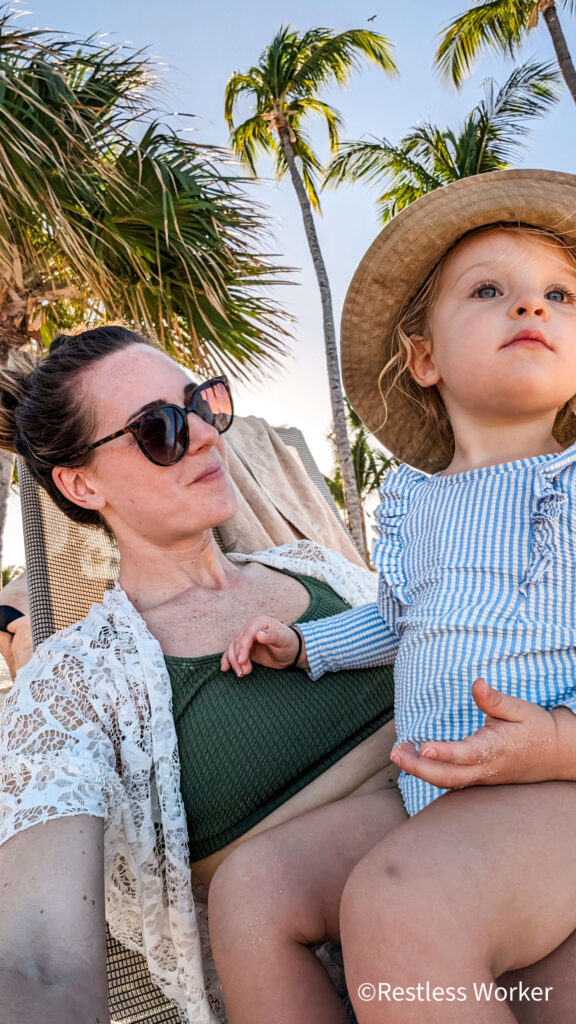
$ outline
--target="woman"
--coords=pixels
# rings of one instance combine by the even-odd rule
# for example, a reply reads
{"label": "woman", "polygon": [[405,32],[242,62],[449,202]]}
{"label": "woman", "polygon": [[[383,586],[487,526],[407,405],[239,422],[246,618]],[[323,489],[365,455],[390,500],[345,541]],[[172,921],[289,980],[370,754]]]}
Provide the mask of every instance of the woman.
{"label": "woman", "polygon": [[[391,715],[390,676],[367,669],[337,674],[316,689],[297,672],[284,672],[280,686],[267,676],[241,682],[220,672],[220,654],[248,618],[266,610],[287,622],[334,613],[374,596],[371,575],[308,543],[240,559],[223,556],[212,539],[212,529],[235,513],[235,496],[226,471],[223,437],[232,419],[231,399],[223,378],[195,387],[180,367],[138,335],[119,327],[104,327],[56,340],[38,367],[22,356],[0,374],[2,405],[0,445],[24,456],[31,472],[72,519],[112,530],[121,554],[120,584],[84,620],[45,643],[22,671],[3,713],[0,736],[0,876],[5,880],[0,908],[0,988],[5,1024],[39,1018],[46,1022],[108,1021],[104,952],[104,906],[113,933],[127,944],[145,951],[155,981],[198,1022],[212,1019],[203,989],[198,936],[190,887],[186,822],[188,818],[194,873],[207,885],[226,854],[248,837],[324,804],[342,806],[342,815],[322,839],[331,842],[346,821],[348,871],[403,813],[397,793],[386,788],[383,769],[390,748],[381,731]],[[337,929],[336,916],[319,941]]]}

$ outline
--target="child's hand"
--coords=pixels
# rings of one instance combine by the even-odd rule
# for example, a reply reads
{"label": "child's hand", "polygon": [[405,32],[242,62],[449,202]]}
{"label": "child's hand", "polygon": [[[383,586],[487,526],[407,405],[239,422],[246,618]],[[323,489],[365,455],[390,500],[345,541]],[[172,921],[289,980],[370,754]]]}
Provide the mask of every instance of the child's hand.
{"label": "child's hand", "polygon": [[[252,661],[277,669],[283,669],[292,665],[298,653],[299,647],[299,636],[294,630],[279,620],[271,617],[259,616],[248,622],[241,632],[230,642],[221,659],[221,670],[226,671],[231,667],[238,677],[249,674],[252,669]],[[306,668],[307,662],[303,652],[297,664]]]}
{"label": "child's hand", "polygon": [[433,741],[422,743],[419,754],[409,743],[402,743],[392,751],[391,759],[406,772],[442,788],[459,788],[468,786],[534,782],[573,777],[563,769],[559,738],[559,716],[564,712],[576,721],[569,709],[560,708],[550,712],[533,703],[501,693],[489,687],[485,680],[477,679],[472,686],[472,694],[477,705],[486,716],[484,724],[478,731],[461,741]]}

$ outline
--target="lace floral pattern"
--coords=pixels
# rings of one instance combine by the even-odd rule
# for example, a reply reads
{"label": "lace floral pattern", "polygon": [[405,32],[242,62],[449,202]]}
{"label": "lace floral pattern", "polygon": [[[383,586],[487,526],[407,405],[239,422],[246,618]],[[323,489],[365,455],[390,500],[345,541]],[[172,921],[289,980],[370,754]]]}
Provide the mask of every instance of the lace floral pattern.
{"label": "lace floral pattern", "polygon": [[[216,1020],[205,989],[201,951],[202,944],[192,893],[185,814],[180,793],[180,777],[176,735],[172,716],[170,683],[160,647],[122,589],[117,586],[81,622],[52,636],[18,674],[17,682],[6,701],[0,725],[0,843],[33,824],[64,816],[86,814],[105,818],[105,850],[106,915],[112,934],[124,945],[145,954],[152,976],[163,992],[186,1012],[189,1024],[213,1024]],[[352,606],[375,599],[376,575],[348,563],[342,556],[306,540],[250,556],[233,556],[236,561],[251,560],[313,576],[327,583]],[[211,978],[208,985],[217,1003],[216,982]]]}

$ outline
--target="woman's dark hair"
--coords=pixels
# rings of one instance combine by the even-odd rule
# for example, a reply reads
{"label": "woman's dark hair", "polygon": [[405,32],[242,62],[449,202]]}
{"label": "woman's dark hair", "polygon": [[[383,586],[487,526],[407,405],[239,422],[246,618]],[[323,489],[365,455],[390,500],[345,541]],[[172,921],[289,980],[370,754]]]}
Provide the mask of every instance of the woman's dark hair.
{"label": "woman's dark hair", "polygon": [[[66,498],[52,480],[52,467],[67,464],[66,455],[91,443],[96,426],[95,412],[87,406],[77,380],[86,369],[113,353],[135,344],[150,344],[150,340],[141,334],[119,325],[104,325],[72,335],[60,335],[53,340],[46,355],[39,358],[22,351],[11,352],[6,367],[0,368],[0,448],[22,456],[32,476],[48,493],[57,506],[72,520],[83,525],[105,526],[98,511],[82,508]],[[74,466],[88,465],[93,456],[92,451],[74,460]]]}

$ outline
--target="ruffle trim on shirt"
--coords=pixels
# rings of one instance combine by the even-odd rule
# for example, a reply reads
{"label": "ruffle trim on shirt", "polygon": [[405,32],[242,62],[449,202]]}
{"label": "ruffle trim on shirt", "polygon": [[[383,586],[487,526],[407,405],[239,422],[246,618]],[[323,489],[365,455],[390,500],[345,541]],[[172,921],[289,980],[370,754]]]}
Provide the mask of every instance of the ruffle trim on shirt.
{"label": "ruffle trim on shirt", "polygon": [[537,468],[535,477],[533,503],[531,515],[532,540],[529,564],[519,589],[525,595],[527,586],[538,581],[547,572],[555,555],[560,525],[560,517],[567,495],[559,488],[559,477],[562,471],[576,463],[576,445],[573,445],[553,459],[547,461]]}
{"label": "ruffle trim on shirt", "polygon": [[410,604],[407,594],[407,580],[404,566],[403,539],[400,532],[403,521],[410,507],[411,498],[415,487],[428,479],[426,475],[405,464],[389,472],[379,490],[381,501],[375,513],[376,527],[378,535],[373,548],[373,563],[385,584],[403,604]]}

